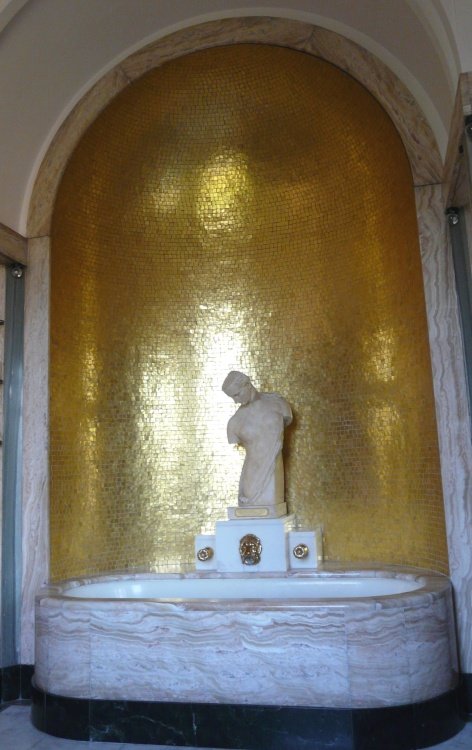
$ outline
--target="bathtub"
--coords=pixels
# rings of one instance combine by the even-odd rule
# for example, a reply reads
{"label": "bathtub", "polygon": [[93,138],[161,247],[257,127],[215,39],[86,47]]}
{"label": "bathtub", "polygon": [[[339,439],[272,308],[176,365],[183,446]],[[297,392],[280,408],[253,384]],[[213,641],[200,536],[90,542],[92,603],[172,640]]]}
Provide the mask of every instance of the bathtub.
{"label": "bathtub", "polygon": [[394,578],[360,576],[352,577],[299,577],[291,576],[264,578],[251,576],[246,578],[237,577],[229,578],[206,578],[152,579],[97,581],[63,588],[62,595],[66,597],[93,599],[144,599],[163,600],[258,599],[304,600],[364,598],[405,593],[419,590],[424,584],[419,581]]}
{"label": "bathtub", "polygon": [[73,698],[113,700],[345,708],[372,708],[404,705],[435,698],[457,686],[458,675],[450,583],[444,576],[405,569],[341,570],[337,568],[272,576],[201,574],[136,575],[112,576],[62,582],[41,591],[36,600],[36,646],[35,685],[46,693]]}

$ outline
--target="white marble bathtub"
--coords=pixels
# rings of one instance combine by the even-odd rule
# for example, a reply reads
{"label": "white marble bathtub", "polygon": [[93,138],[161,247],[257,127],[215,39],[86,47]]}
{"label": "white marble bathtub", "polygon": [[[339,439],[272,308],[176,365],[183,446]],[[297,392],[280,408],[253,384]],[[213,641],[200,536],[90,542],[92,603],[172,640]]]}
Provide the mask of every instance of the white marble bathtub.
{"label": "white marble bathtub", "polygon": [[173,600],[208,599],[304,599],[302,600],[353,598],[380,596],[411,592],[422,588],[423,584],[415,580],[367,576],[341,576],[336,577],[306,576],[290,576],[263,578],[253,575],[249,577],[215,578],[152,578],[100,581],[67,587],[62,590],[62,596],[78,598],[107,599],[169,599]]}
{"label": "white marble bathtub", "polygon": [[107,699],[343,707],[369,707],[398,705],[430,699],[457,686],[457,665],[450,583],[446,577],[409,570],[337,570],[271,576],[188,574],[111,576],[62,583],[42,590],[36,600],[36,653],[35,682],[41,690],[65,696]]}

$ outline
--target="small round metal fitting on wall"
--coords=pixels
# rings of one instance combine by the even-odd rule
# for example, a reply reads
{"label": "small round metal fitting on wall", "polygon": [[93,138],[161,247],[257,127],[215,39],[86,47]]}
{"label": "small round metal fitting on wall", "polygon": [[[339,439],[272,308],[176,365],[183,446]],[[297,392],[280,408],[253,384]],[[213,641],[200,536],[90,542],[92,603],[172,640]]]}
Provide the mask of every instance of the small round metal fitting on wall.
{"label": "small round metal fitting on wall", "polygon": [[205,547],[198,550],[197,554],[197,558],[200,562],[204,562],[208,561],[212,559],[214,554],[214,550],[210,547]]}
{"label": "small round metal fitting on wall", "polygon": [[304,559],[308,556],[309,552],[309,549],[307,545],[303,543],[301,543],[296,545],[293,549],[293,554],[295,558],[300,559]]}

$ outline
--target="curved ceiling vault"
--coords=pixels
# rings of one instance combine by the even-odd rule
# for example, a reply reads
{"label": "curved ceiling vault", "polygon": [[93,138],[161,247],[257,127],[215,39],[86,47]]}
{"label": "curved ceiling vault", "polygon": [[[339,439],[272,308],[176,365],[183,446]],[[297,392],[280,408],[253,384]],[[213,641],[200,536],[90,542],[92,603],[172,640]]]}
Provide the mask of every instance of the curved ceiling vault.
{"label": "curved ceiling vault", "polygon": [[461,69],[460,44],[456,44],[453,20],[446,14],[451,7],[440,0],[431,0],[427,7],[418,0],[357,0],[356,4],[349,0],[258,0],[257,5],[251,0],[168,0],[152,3],[145,0],[116,0],[97,3],[84,0],[0,0],[0,90],[2,98],[2,114],[0,120],[0,142],[2,146],[0,180],[1,201],[0,222],[25,235],[28,204],[35,175],[54,134],[71,109],[97,80],[121,60],[144,45],[177,30],[213,19],[240,16],[272,16],[304,21],[335,31],[354,41],[382,59],[411,91],[427,118],[443,155],[458,75]]}

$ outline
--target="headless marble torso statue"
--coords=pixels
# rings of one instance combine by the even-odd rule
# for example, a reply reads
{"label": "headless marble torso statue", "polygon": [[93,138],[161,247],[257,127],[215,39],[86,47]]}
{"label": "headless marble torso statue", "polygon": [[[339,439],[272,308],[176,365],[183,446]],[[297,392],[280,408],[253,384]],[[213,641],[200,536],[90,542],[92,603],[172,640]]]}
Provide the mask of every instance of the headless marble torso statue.
{"label": "headless marble torso statue", "polygon": [[235,414],[228,422],[227,431],[229,443],[238,443],[246,449],[246,455],[240,479],[238,503],[240,507],[249,506],[275,506],[284,502],[284,476],[282,454],[284,427],[292,422],[292,413],[288,402],[277,393],[259,393],[252,384],[248,376],[234,370],[228,375],[223,384],[223,391],[241,405]]}
{"label": "headless marble torso statue", "polygon": [[259,393],[245,374],[233,371],[226,377],[222,390],[240,406],[227,424],[228,441],[245,447],[246,454],[239,485],[238,507],[228,507],[228,520],[218,520],[213,534],[200,534],[195,537],[196,569],[224,573],[246,573],[250,572],[277,573],[317,567],[322,558],[322,532],[320,526],[313,530],[296,528],[296,516],[288,513],[284,497],[284,476],[282,458],[284,427],[292,422],[292,414],[289,403],[277,393]]}

